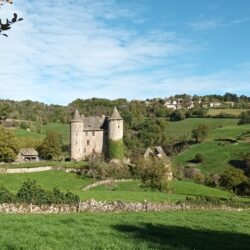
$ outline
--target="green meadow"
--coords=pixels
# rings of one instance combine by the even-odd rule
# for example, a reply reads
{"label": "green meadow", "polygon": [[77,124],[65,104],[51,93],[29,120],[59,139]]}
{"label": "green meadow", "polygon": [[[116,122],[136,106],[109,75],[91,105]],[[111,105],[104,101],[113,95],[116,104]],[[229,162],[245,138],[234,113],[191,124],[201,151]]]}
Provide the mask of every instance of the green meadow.
{"label": "green meadow", "polygon": [[45,171],[45,172],[17,174],[0,174],[0,185],[4,186],[12,192],[15,193],[20,187],[22,183],[28,179],[36,180],[44,189],[50,190],[55,187],[63,191],[70,191],[80,196],[81,200],[95,199],[98,200],[107,200],[135,201],[141,201],[145,200],[155,202],[169,201],[174,202],[185,199],[187,195],[192,196],[211,196],[215,197],[228,198],[234,196],[230,193],[220,189],[212,188],[191,182],[181,181],[172,181],[170,185],[172,191],[169,193],[164,193],[150,190],[146,190],[142,188],[139,181],[134,181],[122,183],[101,185],[89,190],[83,191],[83,188],[95,181],[92,179],[84,178],[74,173],[67,173],[59,171]]}
{"label": "green meadow", "polygon": [[206,250],[217,249],[229,250],[238,249],[245,250],[249,249],[250,241],[250,216],[249,212],[230,212],[186,211],[177,211],[173,212],[154,212],[122,213],[118,214],[110,213],[98,213],[92,214],[88,213],[72,214],[36,215],[26,215],[0,214],[0,249],[50,250],[77,249],[167,249],[180,249],[185,250],[202,249]]}

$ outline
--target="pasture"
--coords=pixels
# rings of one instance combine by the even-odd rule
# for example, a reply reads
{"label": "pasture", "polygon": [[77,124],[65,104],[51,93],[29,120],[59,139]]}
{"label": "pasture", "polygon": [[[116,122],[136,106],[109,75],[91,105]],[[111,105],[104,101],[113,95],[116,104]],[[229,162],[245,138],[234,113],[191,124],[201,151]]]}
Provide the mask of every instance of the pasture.
{"label": "pasture", "polygon": [[212,109],[210,108],[207,112],[206,114],[209,116],[217,116],[221,114],[222,112],[222,114],[231,115],[238,117],[242,112],[245,112],[249,110],[250,109]]}
{"label": "pasture", "polygon": [[240,249],[242,250],[249,249],[250,241],[250,216],[249,212],[230,212],[186,211],[176,211],[174,212],[156,212],[122,213],[118,214],[110,213],[97,213],[93,214],[87,213],[74,214],[40,215],[26,215],[0,214],[0,248],[4,250],[11,249],[23,249],[30,250],[49,249],[53,250],[60,249],[144,249],[202,249],[206,250],[215,249],[233,250]]}
{"label": "pasture", "polygon": [[214,188],[209,187],[191,182],[179,181],[172,181],[170,185],[172,191],[169,194],[142,188],[139,181],[135,181],[123,183],[102,185],[92,189],[84,191],[82,189],[86,186],[96,181],[89,178],[84,178],[74,173],[67,173],[59,171],[46,171],[44,172],[20,174],[0,174],[0,185],[4,186],[15,194],[20,187],[21,184],[29,178],[36,181],[46,190],[51,190],[55,187],[63,191],[70,191],[80,196],[81,200],[86,200],[91,199],[112,201],[110,200],[133,201],[133,202],[146,200],[152,202],[158,202],[167,201],[174,202],[185,199],[187,195],[192,196],[208,196],[226,198],[234,196],[229,192]]}

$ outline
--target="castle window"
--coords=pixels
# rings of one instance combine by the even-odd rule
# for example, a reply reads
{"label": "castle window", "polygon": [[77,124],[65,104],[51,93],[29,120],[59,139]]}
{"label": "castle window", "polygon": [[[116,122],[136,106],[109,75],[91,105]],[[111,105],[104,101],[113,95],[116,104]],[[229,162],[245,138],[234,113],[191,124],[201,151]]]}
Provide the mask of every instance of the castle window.
{"label": "castle window", "polygon": [[119,128],[120,128],[119,124],[118,127]]}
{"label": "castle window", "polygon": [[84,148],[84,153],[86,153],[86,148]]}
{"label": "castle window", "polygon": [[88,131],[85,131],[85,136],[88,136]]}
{"label": "castle window", "polygon": [[95,136],[95,131],[92,131],[92,136]]}
{"label": "castle window", "polygon": [[87,141],[87,145],[90,145],[90,141],[88,139]]}

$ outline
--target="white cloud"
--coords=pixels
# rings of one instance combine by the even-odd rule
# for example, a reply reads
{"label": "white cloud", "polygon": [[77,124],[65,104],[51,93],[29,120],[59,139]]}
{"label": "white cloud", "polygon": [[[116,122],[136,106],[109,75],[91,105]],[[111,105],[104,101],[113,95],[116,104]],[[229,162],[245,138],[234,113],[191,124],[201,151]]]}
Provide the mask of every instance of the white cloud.
{"label": "white cloud", "polygon": [[[180,59],[187,54],[197,51],[198,47],[193,41],[174,32],[160,29],[152,29],[138,30],[132,25],[126,25],[128,21],[133,24],[147,22],[140,8],[124,4],[119,4],[112,0],[99,1],[85,0],[68,1],[64,0],[52,1],[19,0],[11,9],[5,11],[6,16],[16,10],[19,15],[24,17],[24,21],[15,25],[9,33],[9,38],[0,37],[1,44],[0,49],[1,60],[0,73],[0,98],[20,99],[30,99],[53,103],[66,104],[77,98],[103,97],[110,98],[125,97],[131,99],[158,96],[164,96],[180,92],[199,93],[207,89],[217,92],[218,86],[227,90],[227,84],[231,87],[235,81],[243,89],[246,85],[249,78],[249,72],[247,68],[237,70],[243,78],[236,79],[234,75],[229,72],[225,74],[218,73],[214,76],[208,75],[201,78],[187,72],[196,65],[190,60],[186,63],[180,63],[173,66],[173,58]],[[233,78],[227,78],[228,73]]]}

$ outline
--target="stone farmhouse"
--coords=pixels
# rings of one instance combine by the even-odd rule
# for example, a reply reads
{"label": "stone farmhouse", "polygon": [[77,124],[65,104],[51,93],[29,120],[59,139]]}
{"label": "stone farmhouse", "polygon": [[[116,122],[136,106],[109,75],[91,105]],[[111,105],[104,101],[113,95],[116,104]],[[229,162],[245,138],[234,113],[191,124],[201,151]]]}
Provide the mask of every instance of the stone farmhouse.
{"label": "stone farmhouse", "polygon": [[79,114],[78,110],[75,111],[74,116],[70,123],[70,127],[71,131],[70,133],[71,137],[71,160],[77,161],[86,159],[88,157],[95,155],[102,155],[106,158],[108,158],[109,147],[110,141],[118,141],[123,140],[123,119],[120,115],[116,107],[114,109],[110,117],[103,115],[99,116],[95,116],[85,117]]}

